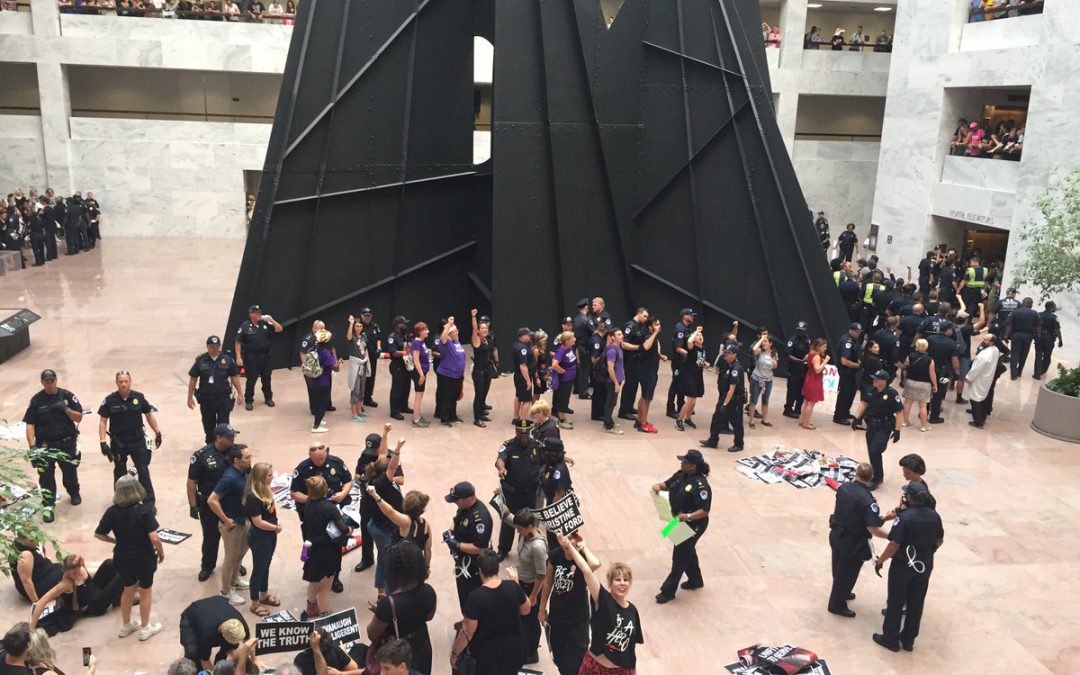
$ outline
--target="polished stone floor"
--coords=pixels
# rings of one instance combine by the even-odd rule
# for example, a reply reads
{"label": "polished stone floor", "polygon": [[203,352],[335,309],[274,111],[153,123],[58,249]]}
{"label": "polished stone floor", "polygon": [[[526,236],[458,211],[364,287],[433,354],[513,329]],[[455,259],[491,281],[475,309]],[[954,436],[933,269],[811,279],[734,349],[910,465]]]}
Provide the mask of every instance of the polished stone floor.
{"label": "polished stone floor", "polygon": [[[888,479],[877,498],[891,506],[902,480],[896,462],[906,452],[922,453],[945,526],[945,546],[939,551],[916,652],[892,654],[873,644],[869,636],[880,629],[886,586],[867,565],[856,588],[855,620],[825,613],[829,582],[828,520],[834,496],[826,487],[806,491],[752,481],[733,470],[734,456],[710,450],[714,497],[711,525],[699,548],[707,587],[661,607],[652,601],[671,559],[647,494],[650,485],[677,470],[675,455],[695,446],[702,433],[675,431],[667,418],[657,417],[660,434],[607,435],[578,408],[578,428],[562,434],[577,463],[572,475],[583,502],[587,539],[605,563],[620,559],[632,565],[635,577],[631,597],[641,612],[646,643],[638,649],[641,673],[719,673],[740,648],[757,642],[798,644],[827,658],[837,675],[869,673],[1074,673],[1080,654],[1080,519],[1080,447],[1047,439],[1028,428],[1038,384],[1028,377],[1000,383],[998,410],[985,431],[972,430],[960,405],[946,404],[947,423],[923,434],[911,427],[887,453]],[[33,346],[0,367],[0,418],[19,419],[44,367],[57,369],[61,383],[94,408],[112,388],[115,370],[130,369],[138,388],[157,406],[166,442],[152,463],[161,526],[197,534],[179,546],[168,546],[156,579],[153,615],[166,629],[147,643],[117,638],[118,613],[84,621],[53,640],[66,673],[77,673],[81,646],[94,646],[100,673],[160,673],[179,655],[178,614],[189,601],[217,592],[217,576],[198,584],[198,524],[188,519],[184,485],[189,454],[202,444],[198,413],[185,408],[186,372],[208,335],[222,330],[243,246],[239,241],[108,239],[94,251],[0,278],[0,307],[25,306],[45,317],[32,327]],[[433,495],[428,514],[436,534],[448,526],[452,508],[440,498],[455,481],[469,479],[485,492],[497,484],[493,463],[499,442],[510,436],[507,407],[513,387],[503,378],[492,388],[493,426],[394,430],[409,440],[404,456],[409,486]],[[276,472],[290,471],[306,454],[310,424],[299,370],[275,372],[276,407],[234,412],[233,422],[259,459],[272,462]],[[52,531],[67,549],[97,560],[110,556],[109,546],[93,539],[92,531],[110,499],[110,468],[96,448],[96,415],[84,419],[83,505],[60,504]],[[865,457],[862,435],[832,424],[820,410],[815,433],[799,429],[793,420],[774,415],[775,426],[747,433],[747,454],[783,445]],[[436,543],[430,581],[440,596],[439,611],[430,625],[438,672],[444,674],[457,609],[448,552]],[[286,513],[270,586],[296,614],[303,606],[298,523]],[[338,376],[326,442],[352,467],[365,435],[386,421],[385,405],[364,425],[347,420],[344,372]],[[373,572],[352,573],[356,552],[346,556],[345,594],[335,597],[335,609],[357,605],[364,623],[366,602],[373,597]],[[29,609],[7,584],[0,592],[0,625],[26,618]],[[700,417],[708,416],[716,400],[712,389],[699,405]],[[384,402],[389,381],[382,369],[376,399]],[[540,671],[555,672],[543,647]],[[781,384],[773,398],[784,400]]]}

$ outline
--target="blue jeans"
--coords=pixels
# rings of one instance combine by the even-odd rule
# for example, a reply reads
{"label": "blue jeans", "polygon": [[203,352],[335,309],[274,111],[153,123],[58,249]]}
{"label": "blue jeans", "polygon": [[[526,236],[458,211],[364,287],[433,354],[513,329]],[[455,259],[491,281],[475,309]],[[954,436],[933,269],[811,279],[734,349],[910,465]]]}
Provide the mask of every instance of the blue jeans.
{"label": "blue jeans", "polygon": [[385,589],[384,575],[385,573],[385,562],[386,550],[393,542],[394,529],[379,520],[373,519],[368,524],[369,531],[374,540],[377,551],[374,582],[377,589]]}
{"label": "blue jeans", "polygon": [[256,528],[253,524],[248,533],[248,543],[252,555],[253,565],[250,578],[250,597],[253,602],[258,601],[261,594],[268,592],[268,582],[270,565],[277,543],[277,533]]}
{"label": "blue jeans", "polygon": [[751,394],[750,403],[756,406],[760,395],[761,398],[761,405],[767,406],[769,403],[773,381],[769,380],[764,383],[751,376],[750,380]]}

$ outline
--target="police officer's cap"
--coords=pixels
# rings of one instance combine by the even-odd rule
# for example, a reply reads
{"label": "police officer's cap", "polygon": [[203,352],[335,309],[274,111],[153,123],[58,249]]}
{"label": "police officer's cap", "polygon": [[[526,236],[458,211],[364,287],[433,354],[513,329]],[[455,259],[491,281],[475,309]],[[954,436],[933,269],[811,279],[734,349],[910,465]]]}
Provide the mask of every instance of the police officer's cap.
{"label": "police officer's cap", "polygon": [[555,437],[549,437],[543,441],[542,447],[544,452],[549,453],[565,453],[565,447],[561,438]]}
{"label": "police officer's cap", "polygon": [[742,344],[738,342],[727,345],[724,349],[723,353],[724,355],[733,354],[737,354]]}
{"label": "police officer's cap", "polygon": [[214,436],[225,436],[232,437],[239,433],[239,432],[230,425],[226,423],[220,423],[215,426],[214,431]]}
{"label": "police officer's cap", "polygon": [[366,436],[363,454],[377,454],[379,448],[381,444],[381,436],[376,433],[371,433]]}
{"label": "police officer's cap", "polygon": [[912,481],[905,486],[903,490],[905,496],[909,496],[918,493],[930,493],[924,482],[918,481]]}
{"label": "police officer's cap", "polygon": [[518,329],[516,333],[517,336],[520,337],[527,335],[532,335],[532,330],[527,327],[523,326]]}
{"label": "police officer's cap", "polygon": [[872,378],[876,380],[888,381],[891,379],[889,373],[882,369],[880,369],[872,374]]}
{"label": "police officer's cap", "polygon": [[862,332],[863,328],[860,323],[856,322],[852,322],[849,326],[849,330],[854,330],[860,332]]}
{"label": "police officer's cap", "polygon": [[567,316],[563,318],[562,323],[563,324],[571,324],[574,322],[573,321],[572,317],[568,316]]}
{"label": "police officer's cap", "polygon": [[687,316],[696,317],[697,315],[696,311],[691,308],[683,308],[680,312],[680,317]]}
{"label": "police officer's cap", "polygon": [[363,316],[364,315],[368,315],[369,317],[373,313],[371,308],[365,306],[360,310],[360,314]]}
{"label": "police officer's cap", "polygon": [[249,306],[248,313],[254,313],[256,312],[261,313],[262,311],[260,306],[256,304]]}
{"label": "police officer's cap", "polygon": [[678,455],[677,458],[680,462],[684,462],[692,464],[698,467],[703,466],[706,462],[701,452],[695,449],[687,450],[687,453],[683,455]]}
{"label": "police officer's cap", "polygon": [[401,324],[406,324],[410,321],[403,315],[399,315],[393,318],[393,323],[395,326]]}
{"label": "police officer's cap", "polygon": [[1006,293],[1009,294],[1013,294],[1017,293],[1017,289],[1013,287],[1011,287],[1007,289]]}
{"label": "police officer's cap", "polygon": [[806,331],[808,328],[808,323],[805,321],[799,321],[796,325],[796,331]]}
{"label": "police officer's cap", "polygon": [[452,503],[457,500],[476,496],[475,495],[475,488],[470,482],[458,482],[444,498],[447,503]]}
{"label": "police officer's cap", "polygon": [[206,343],[208,345],[220,345],[221,343],[219,336],[211,336],[207,338]]}
{"label": "police officer's cap", "polygon": [[1057,310],[1056,303],[1053,301],[1047,301],[1045,305],[1045,309],[1052,312]]}
{"label": "police officer's cap", "polygon": [[585,297],[577,300],[576,306],[579,308],[587,307],[590,303],[589,297]]}
{"label": "police officer's cap", "polygon": [[886,279],[882,282],[886,288],[893,288],[895,284],[895,282],[891,279]]}
{"label": "police officer's cap", "polygon": [[533,421],[529,419],[519,419],[515,424],[514,422],[514,427],[517,433],[529,433],[531,429],[534,425]]}
{"label": "police officer's cap", "polygon": [[52,380],[57,379],[57,375],[55,371],[51,369],[47,369],[42,371],[40,378],[41,381]]}

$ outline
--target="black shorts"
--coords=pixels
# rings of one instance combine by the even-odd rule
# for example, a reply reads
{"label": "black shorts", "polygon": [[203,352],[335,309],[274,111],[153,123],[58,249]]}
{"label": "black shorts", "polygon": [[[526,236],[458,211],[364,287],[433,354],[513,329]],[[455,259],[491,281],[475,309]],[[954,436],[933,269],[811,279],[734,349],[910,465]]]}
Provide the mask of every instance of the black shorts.
{"label": "black shorts", "polygon": [[639,380],[640,394],[641,398],[651,401],[653,398],[658,379],[658,375],[656,371],[648,368],[644,368],[639,373]]}
{"label": "black shorts", "polygon": [[410,374],[414,387],[414,392],[421,393],[426,390],[426,384],[428,380],[429,373],[425,374],[425,379],[423,384],[419,383],[420,370],[413,370]]}
{"label": "black shorts", "polygon": [[140,588],[147,589],[152,587],[157,565],[157,557],[149,557],[125,555],[114,557],[114,567],[121,578],[125,587],[129,587],[138,584]]}
{"label": "black shorts", "polygon": [[513,376],[515,388],[515,395],[517,400],[521,402],[530,402],[533,400],[532,391],[518,371],[515,371]]}

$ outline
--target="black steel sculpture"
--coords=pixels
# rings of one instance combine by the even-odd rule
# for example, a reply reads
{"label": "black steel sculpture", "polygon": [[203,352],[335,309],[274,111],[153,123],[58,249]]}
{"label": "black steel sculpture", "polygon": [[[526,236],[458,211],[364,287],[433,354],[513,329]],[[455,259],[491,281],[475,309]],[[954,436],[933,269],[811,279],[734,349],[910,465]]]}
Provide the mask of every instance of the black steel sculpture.
{"label": "black steel sculpture", "polygon": [[[519,325],[554,327],[580,296],[603,295],[614,317],[626,318],[638,304],[648,306],[669,328],[681,306],[695,307],[715,340],[736,318],[749,328],[786,333],[797,320],[810,321],[812,333],[837,336],[847,322],[773,114],[757,0],[626,0],[610,28],[597,0],[311,0],[300,5],[257,204],[229,319],[234,330],[253,301],[271,309],[292,335],[305,334],[316,317],[337,328],[363,304],[374,306],[383,325],[398,312],[431,323],[451,313],[463,320],[471,306],[490,311],[506,335]],[[471,162],[473,121],[472,36],[486,36],[495,46],[492,160],[476,167]],[[295,363],[294,340],[277,344],[274,365]]]}

